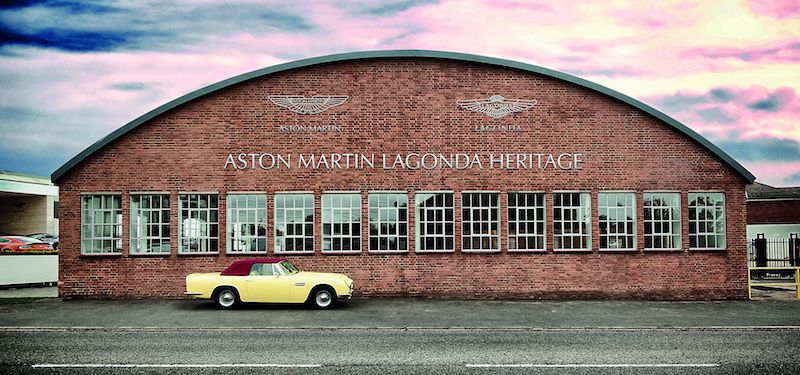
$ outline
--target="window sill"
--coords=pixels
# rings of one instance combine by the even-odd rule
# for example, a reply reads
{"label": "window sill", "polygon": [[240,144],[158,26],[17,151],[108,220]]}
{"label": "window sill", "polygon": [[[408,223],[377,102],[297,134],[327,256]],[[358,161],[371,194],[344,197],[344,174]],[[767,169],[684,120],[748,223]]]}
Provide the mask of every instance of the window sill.
{"label": "window sill", "polygon": [[547,249],[507,249],[507,253],[547,253]]}
{"label": "window sill", "polygon": [[599,252],[604,253],[638,253],[640,249],[601,249],[603,248],[599,249]]}
{"label": "window sill", "polygon": [[79,258],[111,258],[122,257],[122,253],[121,252],[119,253],[91,253],[83,254],[83,253],[79,255]]}
{"label": "window sill", "polygon": [[275,251],[274,254],[283,256],[290,255],[313,255],[316,253],[313,251]]}
{"label": "window sill", "polygon": [[150,253],[129,253],[128,255],[131,257],[169,257],[171,254],[171,252],[154,253],[152,252]]}
{"label": "window sill", "polygon": [[218,256],[220,252],[198,252],[194,253],[178,252],[177,256]]}
{"label": "window sill", "polygon": [[362,253],[361,249],[356,251],[322,251],[321,253],[324,255],[357,255]]}
{"label": "window sill", "polygon": [[667,252],[682,252],[685,250],[681,248],[674,249],[664,248],[660,248],[658,249],[644,249],[644,252],[647,253]]}
{"label": "window sill", "polygon": [[455,251],[454,249],[451,249],[447,250],[416,250],[415,253],[420,254],[441,254],[454,253]]}
{"label": "window sill", "polygon": [[689,251],[693,251],[706,252],[704,251],[716,252],[727,251],[727,248],[689,248]]}
{"label": "window sill", "polygon": [[553,249],[554,254],[555,253],[592,253],[593,249]]}
{"label": "window sill", "polygon": [[367,252],[369,253],[367,254],[374,255],[392,255],[407,254],[410,252],[407,250],[371,250]]}
{"label": "window sill", "polygon": [[466,250],[462,249],[461,252],[463,253],[482,254],[489,254],[500,253],[501,251],[500,249],[480,250]]}
{"label": "window sill", "polygon": [[266,255],[269,253],[266,251],[261,251],[259,252],[226,252],[225,254],[228,256],[239,256],[258,255]]}

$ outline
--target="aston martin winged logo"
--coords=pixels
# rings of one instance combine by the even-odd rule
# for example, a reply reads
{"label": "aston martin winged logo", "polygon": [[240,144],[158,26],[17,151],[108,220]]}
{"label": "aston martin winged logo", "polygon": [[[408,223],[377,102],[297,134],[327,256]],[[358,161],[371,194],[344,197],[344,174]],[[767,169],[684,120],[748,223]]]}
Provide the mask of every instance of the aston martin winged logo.
{"label": "aston martin winged logo", "polygon": [[286,108],[295,113],[306,115],[311,114],[319,114],[333,107],[341,105],[347,101],[348,96],[322,96],[316,95],[309,98],[302,96],[280,95],[269,95],[269,100],[276,105]]}
{"label": "aston martin winged logo", "polygon": [[457,102],[460,107],[472,111],[482,113],[493,118],[501,118],[515,112],[520,112],[531,108],[538,102],[535,100],[513,99],[507,99],[499,95],[494,95],[486,99],[460,100]]}

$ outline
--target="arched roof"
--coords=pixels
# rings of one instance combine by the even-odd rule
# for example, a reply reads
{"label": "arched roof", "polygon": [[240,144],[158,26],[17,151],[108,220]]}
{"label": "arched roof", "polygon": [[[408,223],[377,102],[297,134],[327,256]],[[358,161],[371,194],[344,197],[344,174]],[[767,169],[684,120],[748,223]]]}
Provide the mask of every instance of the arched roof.
{"label": "arched roof", "polygon": [[669,125],[679,133],[683,134],[702,146],[727,164],[750,184],[755,180],[754,176],[726,153],[697,133],[671,117],[631,97],[598,84],[572,75],[525,63],[509,60],[469,54],[423,50],[388,50],[386,51],[370,51],[336,54],[300,60],[264,68],[230,78],[205,87],[175,99],[141,116],[121,127],[84,150],[59,168],[51,176],[52,181],[56,182],[68,172],[100,149],[141,125],[174,108],[211,93],[249,80],[281,72],[323,64],[350,61],[396,58],[420,58],[441,59],[470,62],[495,66],[539,74],[575,84],[628,104],[644,112]]}

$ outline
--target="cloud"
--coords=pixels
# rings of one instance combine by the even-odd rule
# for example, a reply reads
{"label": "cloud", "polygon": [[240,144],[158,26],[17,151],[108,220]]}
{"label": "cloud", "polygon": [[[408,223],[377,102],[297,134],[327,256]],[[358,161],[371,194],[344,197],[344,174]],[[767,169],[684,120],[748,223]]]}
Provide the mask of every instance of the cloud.
{"label": "cloud", "polygon": [[781,87],[773,90],[760,86],[732,87],[716,87],[704,92],[679,92],[669,95],[646,98],[646,101],[703,134],[714,139],[728,139],[734,137],[741,137],[741,139],[754,139],[762,137],[800,139],[800,129],[797,125],[800,121],[800,99],[793,87]]}
{"label": "cloud", "polygon": [[722,59],[737,60],[749,62],[785,62],[794,63],[800,61],[800,40],[792,40],[790,41],[784,41],[765,47],[760,43],[745,47],[713,46],[689,49],[683,53],[683,57],[688,58],[699,56],[709,59]]}
{"label": "cloud", "polygon": [[749,7],[755,12],[777,18],[781,18],[800,17],[800,3],[796,0],[752,0],[748,1]]}
{"label": "cloud", "polygon": [[174,49],[204,40],[208,35],[230,35],[246,31],[263,33],[276,31],[302,33],[313,29],[313,25],[308,22],[300,5],[295,5],[297,9],[289,9],[279,4],[263,4],[243,2],[238,4],[200,3],[189,6],[185,4],[156,1],[145,1],[133,3],[45,1],[25,3],[0,10],[0,47],[17,45],[52,48],[69,51],[88,52],[130,50]]}
{"label": "cloud", "polygon": [[403,12],[416,7],[430,4],[434,4],[438,2],[437,0],[392,0],[376,1],[370,0],[368,1],[352,1],[344,2],[343,5],[348,11],[356,15],[388,16]]}
{"label": "cloud", "polygon": [[786,176],[783,180],[783,182],[788,185],[800,185],[800,171],[799,171]]}
{"label": "cloud", "polygon": [[737,160],[756,161],[785,161],[800,162],[800,141],[793,139],[760,138],[749,140],[723,140],[715,144]]}

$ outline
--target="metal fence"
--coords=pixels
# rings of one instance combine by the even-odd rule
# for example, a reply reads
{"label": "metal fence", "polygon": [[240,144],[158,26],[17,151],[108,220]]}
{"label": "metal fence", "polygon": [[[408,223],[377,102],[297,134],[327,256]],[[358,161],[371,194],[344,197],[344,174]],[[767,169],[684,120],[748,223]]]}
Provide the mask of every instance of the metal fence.
{"label": "metal fence", "polygon": [[763,234],[758,234],[756,238],[751,240],[749,250],[748,263],[748,267],[796,267],[800,266],[800,240],[797,233],[792,233],[789,238],[765,238]]}

